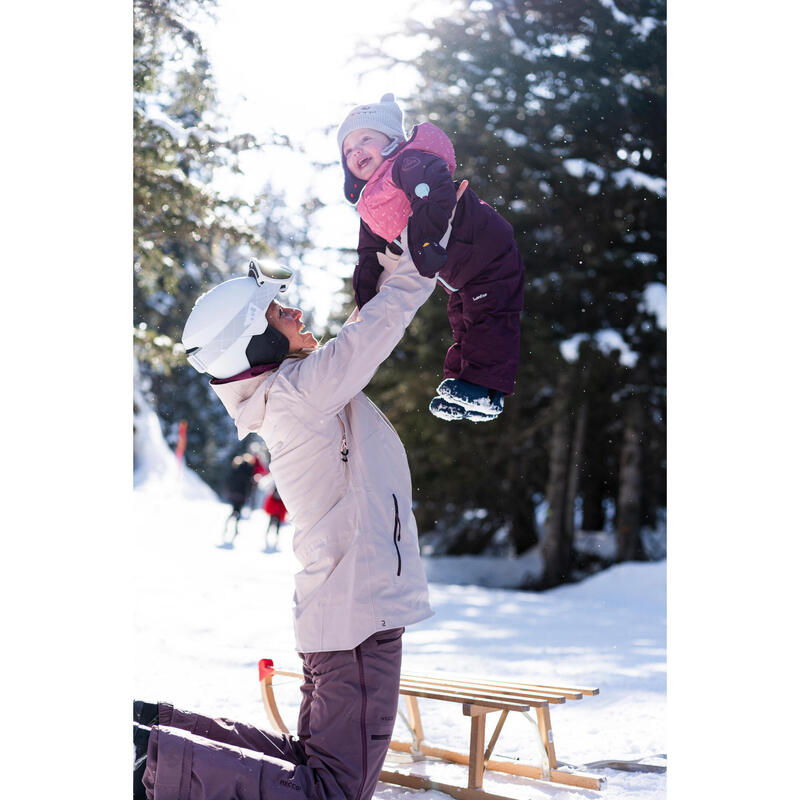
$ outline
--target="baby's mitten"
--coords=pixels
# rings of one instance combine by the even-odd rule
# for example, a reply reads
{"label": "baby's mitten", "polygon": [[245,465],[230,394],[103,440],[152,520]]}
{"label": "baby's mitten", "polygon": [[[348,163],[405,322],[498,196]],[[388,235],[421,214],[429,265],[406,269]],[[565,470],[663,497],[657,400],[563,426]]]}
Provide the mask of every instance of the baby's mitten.
{"label": "baby's mitten", "polygon": [[426,242],[412,250],[412,258],[420,273],[426,275],[431,276],[440,271],[445,265],[447,259],[446,250],[437,242]]}

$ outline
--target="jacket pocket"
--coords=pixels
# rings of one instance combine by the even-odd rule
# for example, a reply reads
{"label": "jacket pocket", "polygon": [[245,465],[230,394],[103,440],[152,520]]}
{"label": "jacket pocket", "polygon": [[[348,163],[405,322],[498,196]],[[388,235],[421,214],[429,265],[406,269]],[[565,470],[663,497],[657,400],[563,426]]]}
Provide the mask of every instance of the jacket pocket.
{"label": "jacket pocket", "polygon": [[394,521],[394,526],[393,539],[397,554],[397,576],[401,576],[401,570],[402,566],[401,555],[399,547],[399,543],[401,536],[401,526],[400,522],[398,502],[395,494],[393,492],[392,496],[394,505],[394,512],[395,516]]}

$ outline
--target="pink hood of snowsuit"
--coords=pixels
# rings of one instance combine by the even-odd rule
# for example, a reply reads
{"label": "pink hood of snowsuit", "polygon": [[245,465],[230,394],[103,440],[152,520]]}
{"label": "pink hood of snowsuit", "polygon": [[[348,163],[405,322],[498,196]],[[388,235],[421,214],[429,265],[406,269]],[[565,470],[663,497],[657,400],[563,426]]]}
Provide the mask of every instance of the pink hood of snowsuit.
{"label": "pink hood of snowsuit", "polygon": [[397,238],[406,226],[411,212],[411,205],[404,191],[393,182],[391,175],[393,165],[398,155],[409,150],[419,150],[438,156],[446,162],[451,175],[455,172],[455,156],[453,146],[446,134],[439,128],[431,123],[425,122],[415,127],[407,143],[381,164],[366,184],[360,196],[357,207],[360,216],[374,233],[389,242]]}
{"label": "pink hood of snowsuit", "polygon": [[407,254],[387,265],[379,293],[345,324],[337,336],[303,358],[287,358],[274,370],[211,385],[236,423],[240,439],[255,431],[263,438],[271,455],[270,469],[294,527],[293,549],[302,568],[295,576],[294,614],[297,650],[305,653],[352,649],[377,631],[407,626],[432,615],[412,510],[411,478],[404,447],[390,422],[361,391],[397,344],[416,312],[434,290],[435,280],[420,276]]}

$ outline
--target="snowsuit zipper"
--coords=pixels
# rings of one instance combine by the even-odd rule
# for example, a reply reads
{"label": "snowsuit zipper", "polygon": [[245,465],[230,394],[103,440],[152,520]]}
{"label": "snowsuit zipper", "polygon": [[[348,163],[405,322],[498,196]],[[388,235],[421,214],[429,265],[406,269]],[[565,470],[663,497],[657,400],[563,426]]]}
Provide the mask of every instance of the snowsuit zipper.
{"label": "snowsuit zipper", "polygon": [[398,502],[395,493],[392,494],[394,504],[395,516],[393,539],[397,553],[397,560],[398,564],[397,571],[397,576],[400,576],[401,572],[401,555],[398,543],[401,537],[401,526],[399,516]]}

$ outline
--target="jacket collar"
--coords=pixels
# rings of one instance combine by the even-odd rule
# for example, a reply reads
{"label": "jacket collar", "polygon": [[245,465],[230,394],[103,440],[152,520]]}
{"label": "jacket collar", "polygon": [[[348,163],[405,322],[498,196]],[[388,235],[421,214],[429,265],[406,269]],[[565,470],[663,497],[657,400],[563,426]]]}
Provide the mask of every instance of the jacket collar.
{"label": "jacket collar", "polygon": [[279,362],[270,364],[251,367],[244,371],[225,379],[211,379],[210,385],[221,385],[254,377],[275,369],[279,366]]}

